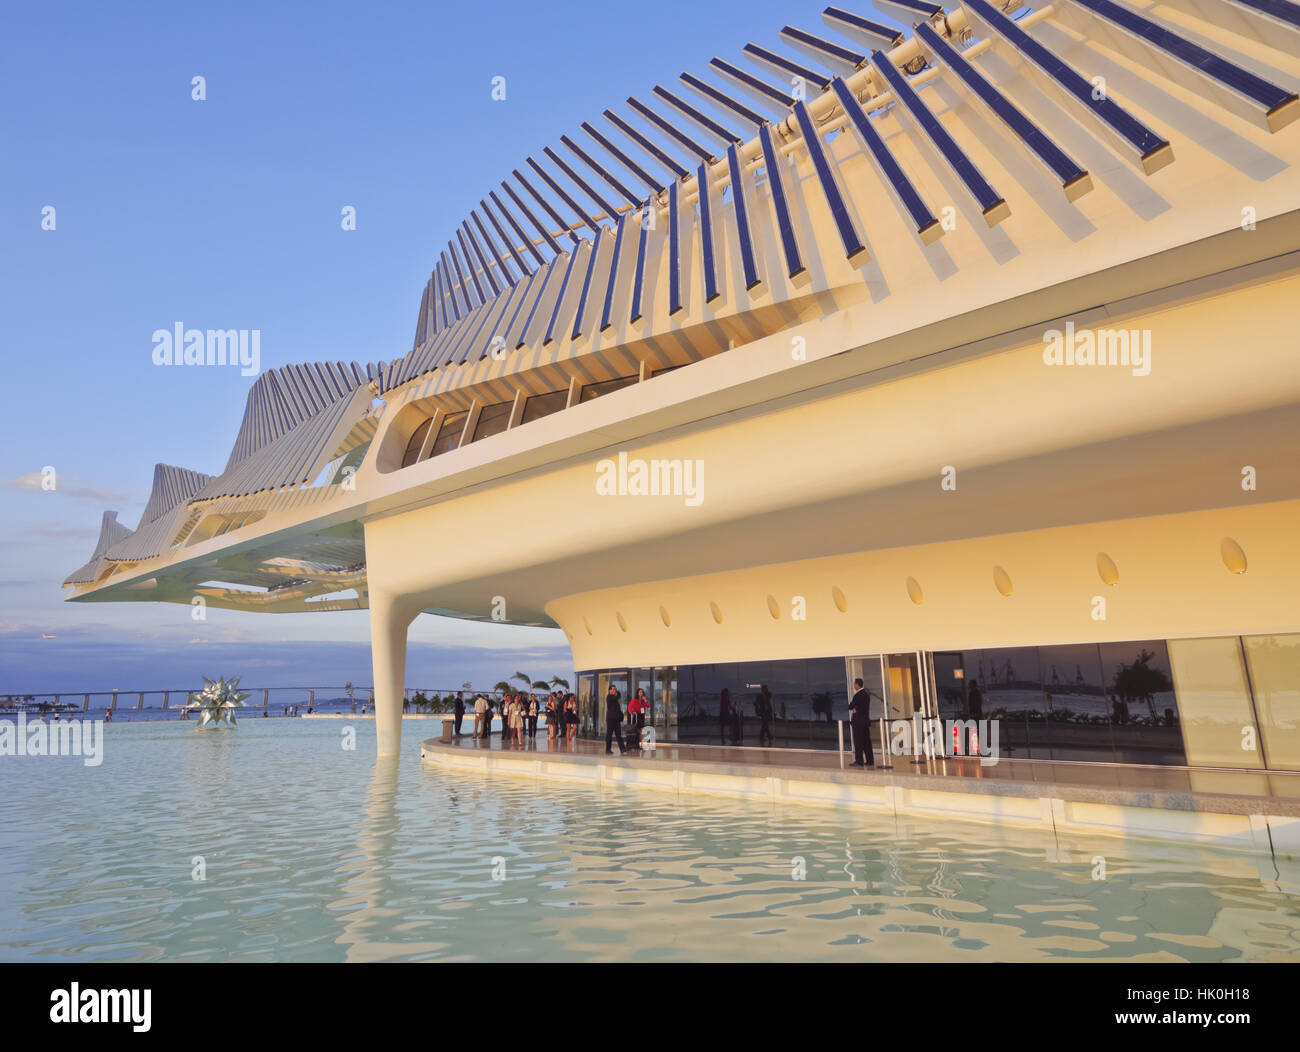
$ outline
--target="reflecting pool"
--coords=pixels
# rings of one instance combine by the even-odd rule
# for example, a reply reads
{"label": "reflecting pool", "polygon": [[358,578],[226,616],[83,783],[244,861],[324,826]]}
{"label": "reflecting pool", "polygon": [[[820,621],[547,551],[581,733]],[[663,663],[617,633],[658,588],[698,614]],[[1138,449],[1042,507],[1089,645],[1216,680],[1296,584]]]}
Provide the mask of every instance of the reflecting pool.
{"label": "reflecting pool", "polygon": [[761,804],[425,769],[418,743],[436,733],[436,720],[408,719],[400,760],[376,764],[372,720],[243,720],[236,731],[200,732],[182,722],[109,724],[103,764],[90,768],[74,757],[0,757],[5,818],[0,833],[0,960],[909,960],[1300,960],[1300,890],[1257,856],[1101,837],[1060,841],[1047,834],[949,822],[906,822],[796,805]]}

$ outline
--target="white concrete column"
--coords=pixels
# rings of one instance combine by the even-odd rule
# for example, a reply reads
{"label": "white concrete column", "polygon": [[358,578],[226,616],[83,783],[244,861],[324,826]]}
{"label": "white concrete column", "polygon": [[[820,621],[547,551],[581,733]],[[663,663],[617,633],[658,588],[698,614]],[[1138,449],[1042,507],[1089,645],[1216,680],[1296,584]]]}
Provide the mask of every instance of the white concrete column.
{"label": "white concrete column", "polygon": [[372,584],[369,598],[372,654],[374,710],[376,722],[378,751],[379,756],[397,755],[400,751],[400,738],[408,629],[415,613],[408,613],[399,600],[375,591]]}

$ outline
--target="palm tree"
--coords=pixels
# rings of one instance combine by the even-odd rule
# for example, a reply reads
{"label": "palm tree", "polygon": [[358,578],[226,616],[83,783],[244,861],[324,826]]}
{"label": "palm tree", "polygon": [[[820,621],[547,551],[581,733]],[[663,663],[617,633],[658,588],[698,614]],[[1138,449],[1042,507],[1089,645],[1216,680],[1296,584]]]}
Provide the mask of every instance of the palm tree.
{"label": "palm tree", "polygon": [[497,682],[492,689],[495,692],[504,694],[513,690],[513,688],[508,681],[503,680]]}
{"label": "palm tree", "polygon": [[533,690],[548,691],[550,686],[550,684],[545,680],[537,680],[532,683],[531,686]]}
{"label": "palm tree", "polygon": [[351,704],[351,712],[355,715],[355,698],[354,696],[355,688],[353,683],[350,681],[345,684],[345,692],[347,695]]}
{"label": "palm tree", "polygon": [[568,680],[556,675],[551,678],[549,685],[563,687],[566,691],[570,689],[570,684]]}

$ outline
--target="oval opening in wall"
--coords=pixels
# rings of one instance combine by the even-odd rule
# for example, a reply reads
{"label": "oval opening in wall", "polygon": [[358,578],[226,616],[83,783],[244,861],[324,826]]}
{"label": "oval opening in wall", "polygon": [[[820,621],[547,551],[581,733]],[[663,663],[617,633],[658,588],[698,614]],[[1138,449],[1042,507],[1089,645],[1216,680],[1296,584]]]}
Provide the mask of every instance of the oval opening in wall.
{"label": "oval opening in wall", "polygon": [[1119,571],[1114,561],[1105,552],[1099,552],[1096,557],[1097,572],[1105,585],[1116,588],[1119,582]]}
{"label": "oval opening in wall", "polygon": [[711,614],[713,619],[717,624],[721,624],[723,621],[723,617],[722,612],[717,602],[711,601],[709,605]]}
{"label": "oval opening in wall", "polygon": [[993,567],[993,581],[998,592],[1005,597],[1011,597],[1013,590],[1013,586],[1012,581],[1008,573],[1000,566]]}
{"label": "oval opening in wall", "polygon": [[628,631],[626,622],[621,612],[616,612],[616,621],[621,631],[626,633]]}
{"label": "oval opening in wall", "polygon": [[780,607],[774,596],[769,593],[766,597],[767,606],[770,616],[775,620],[779,620],[781,613]]}
{"label": "oval opening in wall", "polygon": [[847,599],[845,594],[838,586],[833,586],[831,590],[831,594],[834,605],[841,613],[846,613],[848,605]]}
{"label": "oval opening in wall", "polygon": [[661,605],[659,608],[659,615],[665,627],[670,627],[670,616],[665,607]]}
{"label": "oval opening in wall", "polygon": [[1224,537],[1221,541],[1220,551],[1222,560],[1226,568],[1234,574],[1244,574],[1247,570],[1247,560],[1244,551],[1238,543],[1231,537]]}
{"label": "oval opening in wall", "polygon": [[921,605],[924,600],[922,588],[914,578],[909,576],[906,580],[906,586],[907,592],[912,602],[917,605]]}

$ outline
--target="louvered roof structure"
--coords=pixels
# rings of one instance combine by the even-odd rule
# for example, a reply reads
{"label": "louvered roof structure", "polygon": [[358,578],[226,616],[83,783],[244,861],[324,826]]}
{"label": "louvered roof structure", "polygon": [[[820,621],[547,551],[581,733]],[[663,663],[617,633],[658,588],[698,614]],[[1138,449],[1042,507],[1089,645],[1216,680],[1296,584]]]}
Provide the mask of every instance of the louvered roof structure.
{"label": "louvered roof structure", "polygon": [[[733,41],[703,69],[683,72],[622,101],[591,99],[590,118],[500,168],[502,176],[442,238],[420,294],[411,348],[375,364],[308,363],[267,371],[254,384],[227,464],[213,476],[159,465],[149,505],[135,532],[106,520],[92,561],[67,579],[77,600],[160,599],[186,603],[202,589],[213,603],[253,609],[337,609],[311,597],[357,588],[342,604],[366,605],[364,522],[592,449],[651,413],[626,407],[613,419],[587,402],[608,390],[614,407],[671,387],[643,383],[675,369],[680,396],[652,417],[662,429],[794,395],[825,374],[812,367],[759,379],[747,351],[774,339],[805,340],[809,325],[835,336],[806,350],[815,359],[906,341],[951,346],[986,333],[973,319],[996,308],[1006,329],[1107,302],[1106,274],[1246,228],[1296,212],[1300,5],[1287,0],[1173,0],[1147,8],[1128,0],[1062,0],[1042,8],[969,0],[949,8],[924,0],[878,0],[876,14],[827,6],[820,24],[788,24],[753,42]],[[1234,251],[1243,263],[1286,252],[1288,243],[1260,238]],[[451,597],[426,608],[486,619],[487,613]],[[523,623],[552,624],[540,601],[523,604]],[[719,395],[726,384],[749,384],[748,394]],[[880,357],[881,369],[923,356]],[[718,387],[706,399],[687,377]]]}

